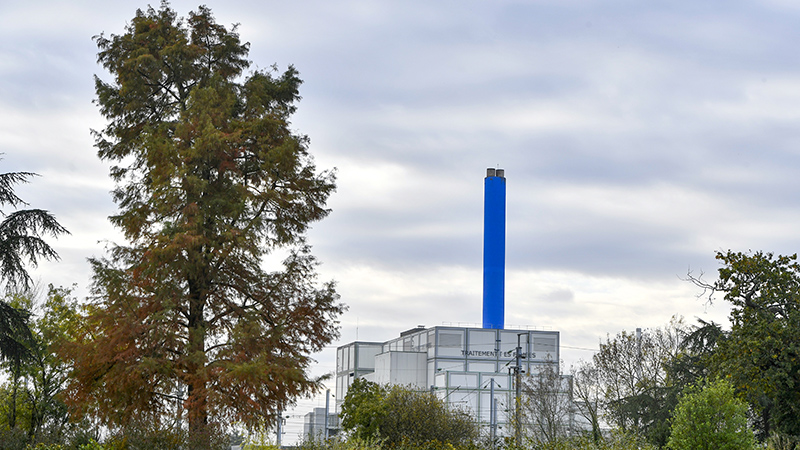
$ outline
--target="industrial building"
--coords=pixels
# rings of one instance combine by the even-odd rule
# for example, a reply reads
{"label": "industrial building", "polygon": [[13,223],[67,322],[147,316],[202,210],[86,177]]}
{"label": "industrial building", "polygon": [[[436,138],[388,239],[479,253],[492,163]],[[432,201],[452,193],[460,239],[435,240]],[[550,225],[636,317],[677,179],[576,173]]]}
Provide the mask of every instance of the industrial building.
{"label": "industrial building", "polygon": [[428,327],[420,326],[401,333],[399,337],[385,342],[352,342],[337,348],[334,398],[338,412],[348,389],[355,379],[361,378],[381,384],[403,385],[431,391],[449,403],[472,412],[481,424],[499,428],[499,435],[508,435],[509,408],[513,405],[516,371],[526,374],[536,374],[546,365],[557,365],[560,360],[560,335],[558,331],[526,329],[506,329],[504,324],[505,240],[506,181],[503,169],[489,168],[485,179],[483,289],[483,327],[438,326]]}
{"label": "industrial building", "polygon": [[[555,364],[559,359],[559,333],[555,331],[517,330],[437,326],[429,328],[419,327],[402,333],[398,338],[382,343],[356,341],[337,348],[336,393],[337,411],[350,385],[358,377],[381,384],[396,384],[432,391],[447,402],[472,411],[481,423],[489,424],[493,402],[495,411],[505,411],[512,402],[515,387],[513,378],[518,344],[522,347],[522,373],[537,373],[544,364]],[[502,427],[506,420],[506,414],[499,414],[495,423]]]}

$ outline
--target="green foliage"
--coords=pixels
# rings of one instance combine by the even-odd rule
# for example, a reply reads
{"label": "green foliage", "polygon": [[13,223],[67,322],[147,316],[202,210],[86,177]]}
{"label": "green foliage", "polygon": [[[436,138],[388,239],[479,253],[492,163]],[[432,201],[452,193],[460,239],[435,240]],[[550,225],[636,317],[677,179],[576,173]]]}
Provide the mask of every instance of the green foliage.
{"label": "green foliage", "polygon": [[778,433],[774,433],[766,440],[767,447],[765,448],[772,450],[800,450],[800,437],[793,436],[789,436]]}
{"label": "green foliage", "polygon": [[106,441],[106,447],[115,450],[143,450],[147,449],[182,450],[186,448],[186,435],[179,430],[155,429],[148,427],[131,426],[117,432]]}
{"label": "green foliage", "polygon": [[7,361],[18,366],[26,359],[30,357],[28,346],[32,338],[32,336],[28,327],[29,312],[21,308],[15,307],[6,301],[0,300],[0,361]]}
{"label": "green foliage", "polygon": [[193,450],[204,447],[214,450],[229,450],[230,446],[229,436],[215,427],[209,427],[204,431],[208,434],[204,436],[189,433],[185,428],[174,426],[165,426],[155,421],[147,419],[143,420],[133,420],[124,426],[113,429],[102,445],[107,450],[147,450],[151,449],[168,450]]}
{"label": "green foliage", "polygon": [[754,435],[747,424],[747,403],[735,397],[733,388],[724,379],[705,384],[688,387],[675,410],[668,447],[672,450],[745,450],[754,448]]}
{"label": "green foliage", "polygon": [[384,448],[380,440],[374,439],[364,439],[354,436],[344,439],[338,436],[327,440],[312,436],[302,441],[299,445],[299,450],[379,450]]}
{"label": "green foliage", "polygon": [[[302,442],[299,447],[300,450],[475,450],[486,447],[469,444],[455,444],[436,441],[420,442],[406,441],[394,444],[390,444],[384,441],[373,439],[366,440],[351,435],[348,439],[334,438],[326,440],[318,439],[310,439]],[[583,436],[561,437],[550,442],[530,445],[518,450],[656,450],[656,447],[646,442],[644,438],[617,430],[613,430],[605,437],[596,443],[590,435]],[[513,443],[499,448],[509,450],[514,450]]]}
{"label": "green foliage", "polygon": [[719,252],[716,257],[724,265],[719,270],[719,280],[711,285],[698,282],[702,287],[724,293],[724,299],[731,304],[731,331],[719,341],[718,349],[710,359],[714,375],[728,379],[756,413],[754,424],[761,437],[765,438],[774,432],[786,435],[800,435],[800,369],[800,266],[795,255],[783,256],[760,252],[750,253]]}
{"label": "green foliage", "polygon": [[649,443],[642,437],[628,432],[624,432],[618,429],[614,429],[606,436],[600,439],[596,439],[590,434],[568,437],[562,437],[549,442],[541,442],[530,447],[531,450],[655,450],[659,448]]}
{"label": "green foliage", "polygon": [[419,447],[439,443],[465,447],[475,442],[478,436],[478,429],[470,414],[454,408],[429,392],[419,392],[406,387],[396,385],[385,387],[359,378],[350,387],[342,406],[342,428],[360,442],[378,439],[390,446],[411,445]]}
{"label": "green foliage", "polygon": [[242,450],[280,450],[277,446],[273,444],[266,444],[250,443],[248,442],[241,446]]}
{"label": "green foliage", "polygon": [[79,450],[106,450],[105,447],[96,441],[95,440],[91,440],[91,441],[85,444],[81,445],[78,449]]}
{"label": "green foliage", "polygon": [[[241,436],[238,432],[231,436],[231,441],[232,445],[240,445],[243,450],[279,450],[275,444],[274,430],[272,427],[270,422],[264,422],[266,423],[262,426],[246,430],[246,436]],[[281,418],[277,418],[277,420],[282,420]]]}
{"label": "green foliage", "polygon": [[341,425],[343,429],[358,439],[364,440],[379,436],[379,429],[389,412],[385,401],[386,389],[375,383],[358,378],[351,384],[341,407]]}
{"label": "green foliage", "polygon": [[[26,447],[26,450],[66,450],[65,447],[60,444],[51,444],[39,443],[34,446],[30,445]],[[91,448],[87,450],[96,450],[95,448]],[[102,447],[99,449],[102,450]],[[83,448],[79,449],[83,450]]]}
{"label": "green foliage", "polygon": [[420,444],[424,443],[439,442],[462,446],[468,445],[476,440],[478,436],[477,425],[469,413],[453,407],[429,392],[420,392],[399,386],[390,386],[385,400],[387,409],[390,413],[379,427],[379,432],[389,445],[404,442]]}
{"label": "green foliage", "polygon": [[7,384],[0,389],[0,424],[25,431],[28,443],[34,444],[66,441],[74,435],[80,425],[68,423],[68,411],[61,398],[66,384],[69,365],[58,356],[57,351],[63,343],[71,339],[77,314],[77,301],[71,297],[70,289],[49,287],[45,302],[39,303],[36,299],[36,290],[27,295],[19,294],[9,297],[8,304],[25,311],[34,311],[26,325],[31,337],[24,342],[27,357],[23,360],[6,362],[2,366],[10,376]]}
{"label": "green foliage", "polygon": [[47,297],[41,311],[30,324],[35,337],[31,348],[32,358],[25,371],[31,392],[30,400],[32,407],[30,436],[38,436],[46,432],[53,438],[58,438],[67,428],[68,412],[62,398],[68,379],[70,364],[61,358],[59,351],[63,345],[73,340],[79,307],[77,300],[72,296],[71,289],[49,285]]}
{"label": "green foliage", "polygon": [[[0,279],[6,283],[7,287],[27,289],[31,286],[32,281],[25,267],[26,262],[36,266],[39,258],[50,259],[58,259],[58,255],[42,237],[48,235],[55,237],[69,232],[58,223],[54,216],[47,211],[39,209],[25,209],[8,213],[2,212],[4,218],[0,224]],[[14,186],[21,183],[26,183],[37,174],[28,172],[13,172],[9,173],[0,173],[0,206],[10,206],[14,208],[20,205],[28,205],[14,193]],[[4,311],[0,308],[0,319]],[[5,331],[0,327],[0,332]]]}
{"label": "green foliage", "polygon": [[407,440],[393,444],[389,444],[382,440],[378,439],[363,439],[353,436],[346,439],[337,437],[326,440],[313,438],[303,441],[298,448],[301,450],[409,450],[475,450],[478,448],[473,445],[457,445],[435,441],[420,442]]}
{"label": "green foliage", "polygon": [[28,437],[26,432],[19,428],[10,428],[6,425],[2,425],[0,428],[0,450],[24,450],[28,443]]}

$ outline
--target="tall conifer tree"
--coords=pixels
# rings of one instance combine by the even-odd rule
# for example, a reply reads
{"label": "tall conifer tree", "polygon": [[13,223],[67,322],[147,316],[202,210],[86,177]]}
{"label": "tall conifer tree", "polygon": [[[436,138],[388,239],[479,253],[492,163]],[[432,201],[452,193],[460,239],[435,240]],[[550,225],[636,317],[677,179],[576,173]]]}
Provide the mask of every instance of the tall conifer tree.
{"label": "tall conifer tree", "polygon": [[[8,214],[0,210],[3,219],[0,223],[0,281],[9,292],[24,291],[32,287],[33,281],[26,269],[26,263],[36,266],[40,258],[51,260],[58,260],[58,255],[42,236],[50,235],[55,237],[68,232],[49,211],[38,209],[18,209]],[[22,360],[29,356],[26,344],[32,337],[27,323],[28,312],[13,307],[0,299],[0,360],[6,359],[12,362],[14,371],[18,371]],[[14,186],[21,183],[26,183],[37,174],[29,172],[0,173],[0,206],[9,206],[15,208],[21,205],[28,205],[14,192]]]}
{"label": "tall conifer tree", "polygon": [[[123,424],[135,417],[156,421],[185,414],[191,437],[207,436],[210,425],[227,419],[253,425],[319,387],[319,380],[309,377],[310,356],[338,336],[338,316],[344,311],[332,283],[316,284],[315,261],[303,239],[309,224],[328,215],[325,203],[335,186],[332,172],[318,172],[308,151],[309,138],[290,131],[290,116],[295,110],[301,80],[293,67],[280,74],[276,69],[247,72],[249,44],[240,42],[235,26],[229,29],[216,23],[209,8],[201,7],[183,20],[164,2],[159,9],[139,10],[122,35],[96,36],[99,63],[113,75],[109,82],[96,76],[97,104],[108,123],[104,130],[94,132],[100,159],[112,162],[111,175],[117,186],[112,195],[120,210],[110,221],[122,230],[129,244],[110,247],[110,257],[90,260],[94,271],[93,298],[86,317],[86,338],[72,350],[75,363],[72,401],[94,411],[111,423]],[[291,250],[280,272],[267,272],[262,258],[280,247]]]}

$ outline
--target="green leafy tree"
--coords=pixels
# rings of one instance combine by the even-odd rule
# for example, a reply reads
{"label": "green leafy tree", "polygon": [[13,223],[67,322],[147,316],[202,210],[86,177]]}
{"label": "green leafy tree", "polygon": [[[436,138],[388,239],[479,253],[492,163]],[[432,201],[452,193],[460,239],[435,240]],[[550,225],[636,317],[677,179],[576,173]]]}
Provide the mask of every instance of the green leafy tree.
{"label": "green leafy tree", "polygon": [[76,326],[79,308],[78,302],[72,295],[71,288],[55,287],[50,285],[41,313],[30,323],[34,337],[31,347],[31,358],[24,370],[29,383],[31,410],[31,419],[29,434],[31,439],[44,435],[50,439],[63,440],[68,427],[68,411],[62,397],[67,384],[70,365],[60,355],[60,348],[75,340]]}
{"label": "green leafy tree", "polygon": [[[119,425],[134,417],[178,421],[185,413],[190,435],[202,442],[217,422],[236,421],[255,426],[303,395],[316,391],[321,384],[309,375],[310,356],[338,336],[338,316],[344,311],[332,284],[316,285],[316,262],[303,238],[310,224],[327,216],[326,200],[335,187],[333,173],[318,173],[308,152],[308,138],[291,132],[289,119],[299,98],[300,79],[295,68],[247,71],[249,44],[241,42],[236,31],[216,23],[209,8],[201,7],[183,20],[165,2],[159,9],[139,10],[122,35],[96,36],[99,63],[112,74],[110,82],[96,77],[97,104],[109,124],[95,135],[99,158],[113,163],[110,175],[117,184],[113,196],[120,209],[110,220],[122,230],[130,245],[112,245],[109,258],[91,259],[95,279],[84,325],[85,336],[70,350],[75,366],[70,402]],[[282,269],[271,273],[264,268],[264,256],[283,248],[289,254]]]}
{"label": "green leafy tree", "polygon": [[712,371],[716,376],[726,378],[751,406],[755,414],[755,426],[761,437],[765,438],[773,432],[789,435],[800,435],[800,368],[800,269],[796,255],[782,256],[764,252],[746,253],[728,251],[718,253],[716,257],[722,264],[717,281],[709,284],[692,277],[695,283],[710,291],[710,299],[716,293],[724,293],[724,300],[732,305],[730,316],[731,330],[725,333],[711,359]]}
{"label": "green leafy tree", "polygon": [[454,408],[428,391],[421,392],[400,385],[381,386],[369,381],[356,380],[349,389],[342,406],[342,428],[358,440],[367,441],[377,438],[389,446],[395,446],[407,444],[421,446],[432,443],[448,443],[455,446],[466,446],[475,442],[478,436],[477,424],[467,412]]}
{"label": "green leafy tree", "polygon": [[[0,282],[4,282],[8,291],[23,291],[31,287],[32,280],[26,269],[26,264],[37,265],[40,258],[47,259],[58,259],[58,254],[42,237],[49,235],[54,237],[68,232],[48,211],[40,209],[18,209],[8,214],[0,210],[4,218],[0,224]],[[9,410],[8,425],[13,429],[16,425],[16,405],[21,368],[24,362],[31,358],[29,347],[33,338],[28,327],[29,313],[23,309],[15,307],[0,299],[0,361],[5,361],[10,365],[12,381],[12,406]],[[0,174],[0,206],[16,208],[21,205],[27,205],[14,191],[14,185],[27,182],[37,174],[29,172],[11,172]]]}
{"label": "green leafy tree", "polygon": [[341,407],[341,425],[344,430],[359,439],[366,440],[377,437],[379,433],[379,428],[389,413],[385,400],[386,394],[386,389],[376,383],[357,378],[350,386]]}
{"label": "green leafy tree", "polygon": [[77,300],[72,297],[70,289],[56,288],[50,285],[46,299],[39,305],[37,301],[37,290],[31,291],[27,295],[16,294],[9,299],[9,304],[24,311],[35,311],[30,316],[28,324],[32,335],[31,339],[25,342],[28,357],[19,365],[7,360],[3,367],[11,374],[2,407],[7,410],[6,424],[11,428],[17,427],[25,433],[29,443],[48,441],[64,441],[67,431],[72,431],[68,423],[68,410],[60,397],[66,385],[69,365],[58,356],[58,350],[63,343],[71,340],[74,334],[78,308]]}
{"label": "green leafy tree", "polygon": [[749,429],[747,421],[747,404],[735,396],[732,386],[724,380],[718,380],[704,385],[696,385],[688,388],[677,405],[672,423],[672,429],[667,447],[672,450],[746,450],[755,448],[754,433]]}

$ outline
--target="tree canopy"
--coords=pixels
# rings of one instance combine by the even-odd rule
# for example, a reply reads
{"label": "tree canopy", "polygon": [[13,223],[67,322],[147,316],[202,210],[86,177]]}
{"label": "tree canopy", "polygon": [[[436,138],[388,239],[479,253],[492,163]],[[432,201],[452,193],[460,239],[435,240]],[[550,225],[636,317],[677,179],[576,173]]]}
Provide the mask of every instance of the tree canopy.
{"label": "tree canopy", "polygon": [[720,292],[733,307],[730,314],[731,331],[723,334],[711,359],[712,373],[730,380],[734,387],[748,402],[757,414],[756,426],[764,438],[773,431],[792,436],[800,435],[800,391],[796,390],[800,382],[800,266],[795,255],[784,256],[761,252],[747,253],[727,251],[718,253],[717,258],[723,265],[719,270],[719,279],[711,284],[692,279],[698,284],[714,293]]}
{"label": "tree canopy", "polygon": [[733,388],[722,379],[705,384],[690,386],[681,398],[675,410],[671,433],[667,447],[672,450],[745,450],[755,448],[754,434],[749,428],[747,422],[747,403],[735,397]]}
{"label": "tree canopy", "polygon": [[[75,362],[70,402],[119,425],[132,417],[148,416],[157,421],[188,419],[190,433],[199,436],[209,431],[209,425],[227,419],[253,425],[269,419],[300,395],[316,391],[320,381],[309,376],[310,356],[338,336],[338,317],[343,310],[332,283],[316,283],[316,261],[303,237],[310,224],[327,216],[326,200],[335,188],[333,172],[318,172],[308,151],[309,139],[292,131],[289,120],[298,100],[301,81],[293,66],[279,74],[276,68],[247,72],[249,44],[241,42],[235,26],[229,29],[217,23],[208,7],[202,7],[182,19],[165,3],[158,9],[139,10],[121,35],[97,35],[98,61],[111,74],[111,80],[95,77],[97,104],[108,125],[94,134],[100,159],[113,163],[109,174],[117,184],[112,196],[120,209],[110,221],[122,231],[129,244],[111,246],[109,257],[90,259],[94,273],[92,295],[83,324],[85,336],[70,350]],[[269,271],[263,257],[283,247],[288,255],[281,269]]]}
{"label": "tree canopy", "polygon": [[454,408],[428,391],[416,391],[409,387],[396,385],[384,386],[361,379],[356,379],[350,387],[342,405],[342,428],[353,436],[361,440],[380,439],[390,447],[406,444],[411,444],[421,447],[436,442],[464,446],[474,443],[478,436],[477,422],[473,418],[470,413]]}
{"label": "tree canopy", "polygon": [[0,417],[0,428],[18,429],[26,434],[30,443],[62,439],[72,427],[68,423],[68,410],[60,397],[66,385],[69,363],[58,357],[58,348],[73,338],[78,310],[78,301],[72,297],[70,289],[50,287],[43,302],[38,301],[38,292],[34,291],[7,296],[8,303],[22,311],[31,312],[27,325],[32,337],[24,342],[28,356],[22,361],[10,360],[0,366],[8,374],[7,397],[0,402],[0,408],[9,411],[4,417]]}
{"label": "tree canopy", "polygon": [[[55,237],[68,232],[56,219],[52,214],[45,210],[39,209],[21,209],[10,213],[2,212],[4,218],[0,224],[0,277],[7,287],[13,289],[21,288],[26,289],[31,286],[32,280],[25,267],[26,264],[37,265],[40,258],[49,259],[58,259],[58,255],[52,247],[44,240],[44,236],[49,235]],[[30,172],[0,173],[0,207],[10,206],[15,208],[21,205],[27,205],[14,191],[14,186],[21,183],[26,183],[37,174]]]}

